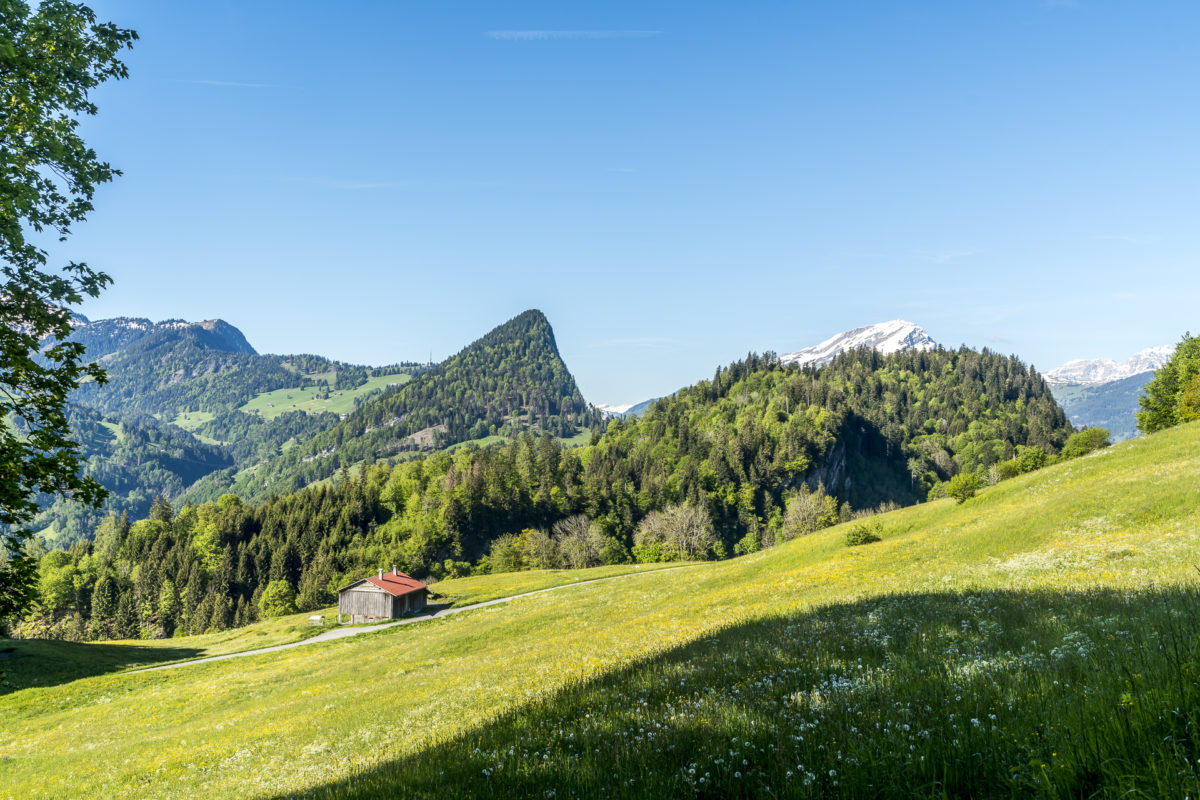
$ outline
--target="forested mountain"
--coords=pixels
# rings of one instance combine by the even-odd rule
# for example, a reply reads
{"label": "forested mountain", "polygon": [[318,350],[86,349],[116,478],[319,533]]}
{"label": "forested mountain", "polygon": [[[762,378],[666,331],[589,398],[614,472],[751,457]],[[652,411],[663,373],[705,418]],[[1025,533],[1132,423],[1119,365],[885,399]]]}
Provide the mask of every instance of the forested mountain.
{"label": "forested mountain", "polygon": [[441,364],[353,411],[345,420],[253,470],[236,477],[227,472],[212,475],[188,497],[208,500],[228,491],[248,499],[297,490],[313,482],[333,476],[341,467],[442,447],[464,441],[534,429],[568,437],[599,421],[598,415],[589,409],[559,354],[549,322],[541,312],[532,309],[504,323]]}
{"label": "forested mountain", "polygon": [[380,372],[406,379],[418,366],[400,363],[380,370],[338,362],[314,355],[259,355],[237,328],[219,319],[193,323],[174,319],[157,323],[136,317],[94,321],[76,316],[70,338],[85,345],[89,358],[96,359],[108,372],[106,383],[85,382],[70,397],[70,423],[87,461],[85,473],[97,479],[111,493],[101,509],[88,509],[61,498],[44,498],[45,508],[34,525],[50,543],[64,545],[88,536],[110,512],[144,518],[157,495],[173,499],[213,470],[235,469],[276,457],[289,442],[306,440],[339,422],[339,413],[277,411],[268,416],[241,410],[246,404],[268,392],[293,389],[327,397],[348,394],[366,400],[369,380],[379,381]]}
{"label": "forested mountain", "polygon": [[250,354],[256,353],[241,331],[223,320],[218,319],[196,322],[174,319],[156,323],[146,318],[121,317],[94,321],[77,314],[72,319],[72,333],[70,340],[85,344],[88,359],[96,359],[125,348],[138,340],[172,338],[176,339],[191,338],[211,349]]}
{"label": "forested mountain", "polygon": [[297,388],[324,383],[326,374],[337,374],[337,388],[351,387],[366,380],[366,368],[340,363],[315,355],[278,356],[257,354],[238,329],[219,319],[194,324],[175,320],[156,323],[141,319],[120,318],[76,325],[71,338],[88,346],[88,357],[96,359],[108,372],[108,381],[102,385],[92,382],[83,384],[71,397],[73,403],[90,407],[110,416],[136,412],[154,414],[167,421],[184,411],[230,411],[263,392],[284,388]]}
{"label": "forested mountain", "polygon": [[[410,574],[435,577],[520,564],[554,566],[558,544],[547,532],[582,518],[591,562],[671,557],[653,538],[656,529],[685,514],[700,522],[706,539],[700,557],[750,552],[810,529],[822,519],[883,503],[909,503],[937,493],[944,480],[966,472],[993,481],[1028,461],[1033,467],[1056,455],[1072,429],[1039,375],[1014,358],[983,352],[938,350],[883,355],[866,349],[844,353],[820,370],[783,365],[774,355],[752,356],[671,397],[657,401],[639,418],[612,421],[585,446],[569,448],[543,430],[527,430],[503,444],[441,451],[393,465],[369,465],[304,490],[250,505],[231,495],[174,513],[163,503],[133,526],[114,518],[106,521],[93,542],[45,556],[46,586],[58,588],[29,630],[68,635],[167,635],[176,630],[203,631],[253,620],[262,593],[270,582],[285,582],[303,610],[327,605],[340,581],[395,563]],[[565,419],[575,401],[555,363],[552,338],[542,315],[530,311],[449,360],[440,381],[415,396],[427,400],[454,396],[455,375],[525,352],[541,365],[517,373],[548,375],[563,401],[542,419]],[[390,397],[392,413],[405,413],[400,389]],[[533,405],[527,390],[520,407]]]}

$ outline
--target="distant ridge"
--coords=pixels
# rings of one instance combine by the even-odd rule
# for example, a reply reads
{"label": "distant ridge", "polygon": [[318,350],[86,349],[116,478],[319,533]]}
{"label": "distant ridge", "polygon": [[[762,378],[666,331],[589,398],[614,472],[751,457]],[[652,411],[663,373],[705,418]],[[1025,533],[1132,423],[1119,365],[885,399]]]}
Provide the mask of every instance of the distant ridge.
{"label": "distant ridge", "polygon": [[354,410],[334,426],[300,443],[234,480],[230,474],[205,486],[196,486],[189,499],[213,499],[227,489],[248,499],[295,490],[335,475],[342,466],[394,457],[404,453],[433,450],[461,442],[534,429],[560,436],[572,436],[590,425],[594,418],[558,351],[551,325],[541,311],[531,309],[501,324],[448,359],[402,385],[396,386]]}
{"label": "distant ridge", "polygon": [[914,323],[898,319],[857,328],[840,333],[816,345],[780,356],[781,363],[818,367],[829,363],[839,354],[845,351],[865,347],[872,348],[885,355],[907,349],[930,350],[939,346],[925,330]]}
{"label": "distant ridge", "polygon": [[1174,346],[1166,345],[1147,348],[1135,354],[1121,364],[1108,358],[1096,359],[1074,359],[1044,374],[1047,382],[1053,385],[1075,384],[1084,385],[1097,385],[1122,380],[1143,373],[1155,371],[1169,360],[1174,352]]}
{"label": "distant ridge", "polygon": [[81,315],[75,315],[73,322],[72,340],[82,343],[87,347],[89,358],[100,358],[138,343],[150,348],[164,341],[190,340],[204,349],[252,355],[258,354],[238,328],[220,319],[191,322],[179,319],[170,319],[155,323],[148,319],[121,317],[92,321]]}
{"label": "distant ridge", "polygon": [[1155,371],[1169,360],[1174,352],[1174,346],[1157,346],[1144,349],[1120,364],[1112,359],[1073,359],[1043,375],[1056,398],[1076,427],[1094,426],[1108,429],[1114,442],[1137,437],[1136,416],[1142,389],[1153,377]]}

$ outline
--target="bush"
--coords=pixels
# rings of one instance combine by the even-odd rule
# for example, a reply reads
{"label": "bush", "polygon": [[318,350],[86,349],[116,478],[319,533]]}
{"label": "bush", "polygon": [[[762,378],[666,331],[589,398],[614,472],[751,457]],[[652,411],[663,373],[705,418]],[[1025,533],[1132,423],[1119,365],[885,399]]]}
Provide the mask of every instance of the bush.
{"label": "bush", "polygon": [[946,485],[946,492],[948,496],[953,498],[960,504],[964,503],[975,495],[980,486],[980,481],[974,473],[961,473],[952,478]]}
{"label": "bush", "polygon": [[1048,459],[1047,453],[1039,447],[1034,447],[1018,445],[1017,449],[1016,462],[1021,473],[1026,473],[1031,472],[1046,466]]}
{"label": "bush", "polygon": [[[636,560],[643,561],[646,556],[666,561],[679,560],[703,560],[714,554],[717,537],[707,508],[702,505],[683,505],[669,507],[649,514],[642,520],[634,534],[634,552]],[[661,545],[656,551],[652,546],[656,544]]]}
{"label": "bush", "polygon": [[828,495],[823,484],[818,484],[816,491],[810,491],[807,485],[801,484],[797,492],[786,499],[786,511],[783,518],[781,534],[784,540],[789,540],[838,523],[839,517],[836,499]]}
{"label": "bush", "polygon": [[1086,428],[1071,435],[1064,445],[1062,452],[1064,458],[1076,458],[1110,445],[1110,435],[1107,429],[1096,427]]}
{"label": "bush", "polygon": [[1009,460],[1000,462],[994,465],[999,480],[1006,480],[1015,477],[1021,473],[1021,469],[1015,458]]}
{"label": "bush", "polygon": [[882,541],[882,523],[876,519],[857,523],[850,527],[845,536],[845,545],[849,547],[859,546]]}

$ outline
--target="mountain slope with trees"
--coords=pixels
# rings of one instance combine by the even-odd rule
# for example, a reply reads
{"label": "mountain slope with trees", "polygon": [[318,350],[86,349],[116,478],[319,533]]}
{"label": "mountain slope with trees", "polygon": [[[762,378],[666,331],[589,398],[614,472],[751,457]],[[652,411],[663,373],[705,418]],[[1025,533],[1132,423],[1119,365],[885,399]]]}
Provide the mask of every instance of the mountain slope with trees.
{"label": "mountain slope with trees", "polygon": [[437,366],[352,412],[346,419],[269,462],[239,476],[224,473],[211,476],[189,496],[208,500],[228,491],[248,499],[297,490],[313,482],[332,477],[341,467],[435,449],[463,441],[533,429],[568,437],[598,422],[598,415],[589,408],[559,354],[549,322],[540,311],[529,310],[503,324]]}
{"label": "mountain slope with trees", "polygon": [[[98,509],[46,494],[39,496],[40,511],[33,525],[51,545],[65,546],[86,537],[110,514],[144,518],[158,495],[173,500],[205,476],[217,470],[234,470],[278,456],[289,443],[306,440],[339,422],[340,415],[289,410],[271,417],[239,410],[248,402],[271,391],[303,389],[317,397],[350,394],[359,402],[372,394],[361,390],[372,376],[410,373],[421,369],[415,364],[398,364],[375,370],[311,355],[259,355],[237,328],[219,319],[197,322],[121,318],[92,321],[78,315],[72,318],[68,342],[79,347],[106,372],[105,382],[85,381],[71,393],[68,414],[72,434],[86,463],[82,474],[94,478],[109,494]],[[172,423],[193,420],[187,430]],[[18,419],[16,428],[28,434]]]}
{"label": "mountain slope with trees", "polygon": [[[963,349],[881,355],[871,350],[848,351],[820,370],[782,365],[775,356],[752,356],[669,398],[656,401],[641,418],[612,421],[584,447],[568,448],[546,430],[527,430],[504,444],[442,451],[390,465],[369,465],[298,492],[250,505],[233,495],[176,512],[161,502],[139,523],[110,518],[90,543],[46,556],[45,573],[61,590],[30,629],[76,637],[109,630],[120,636],[219,629],[255,619],[268,585],[292,595],[301,610],[328,606],[339,583],[387,564],[424,578],[523,568],[724,556],[753,552],[853,516],[855,510],[912,503],[942,491],[951,478],[981,484],[1035,468],[1056,457],[1072,430],[1038,374],[1014,358]],[[549,358],[546,332],[523,345],[545,320],[536,314],[484,341],[421,397],[450,394],[454,375],[502,354],[523,351]],[[95,586],[108,575],[103,602],[109,614],[97,620]]]}

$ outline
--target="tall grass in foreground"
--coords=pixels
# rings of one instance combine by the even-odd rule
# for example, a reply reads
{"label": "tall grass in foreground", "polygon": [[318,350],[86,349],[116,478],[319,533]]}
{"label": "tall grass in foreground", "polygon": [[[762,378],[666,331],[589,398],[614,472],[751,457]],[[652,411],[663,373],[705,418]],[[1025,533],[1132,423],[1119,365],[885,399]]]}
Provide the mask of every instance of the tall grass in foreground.
{"label": "tall grass in foreground", "polygon": [[594,682],[570,688],[445,745],[311,792],[316,797],[741,797],[1200,797],[1200,591],[1188,588],[1163,590],[1005,591],[887,596],[729,626],[715,635]]}
{"label": "tall grass in foreground", "polygon": [[[734,560],[597,581],[365,636],[164,672],[98,675],[0,695],[0,800],[41,797],[168,798],[256,798],[281,796],[574,797],[1068,796],[1195,797],[1198,619],[1195,564],[1200,559],[1200,423],[1193,423],[997,484],[964,505],[938,501],[879,516],[881,542],[847,548],[843,525]],[[481,594],[513,588],[502,575],[472,586]]]}

